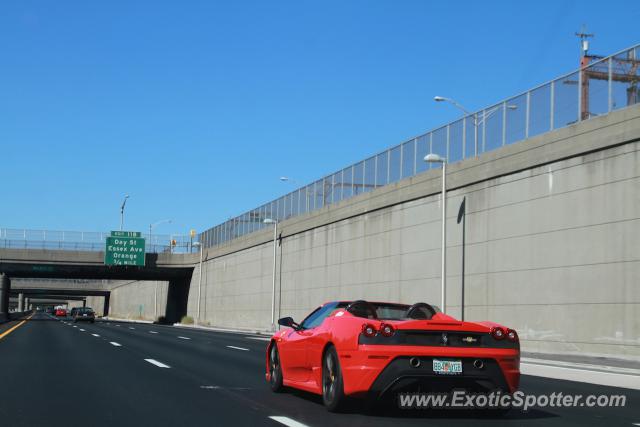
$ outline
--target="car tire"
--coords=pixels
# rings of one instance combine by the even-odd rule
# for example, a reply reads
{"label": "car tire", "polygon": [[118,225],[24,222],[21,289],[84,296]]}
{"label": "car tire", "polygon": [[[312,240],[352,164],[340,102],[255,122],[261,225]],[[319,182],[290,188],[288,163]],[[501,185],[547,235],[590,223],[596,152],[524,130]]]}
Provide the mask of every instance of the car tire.
{"label": "car tire", "polygon": [[276,343],[274,342],[269,351],[269,363],[270,385],[272,391],[277,393],[283,391],[284,388],[283,383],[283,377],[279,354]]}
{"label": "car tire", "polygon": [[322,364],[322,394],[323,402],[328,411],[333,412],[337,412],[344,408],[346,399],[344,392],[343,379],[337,353],[334,347],[330,345],[324,353]]}

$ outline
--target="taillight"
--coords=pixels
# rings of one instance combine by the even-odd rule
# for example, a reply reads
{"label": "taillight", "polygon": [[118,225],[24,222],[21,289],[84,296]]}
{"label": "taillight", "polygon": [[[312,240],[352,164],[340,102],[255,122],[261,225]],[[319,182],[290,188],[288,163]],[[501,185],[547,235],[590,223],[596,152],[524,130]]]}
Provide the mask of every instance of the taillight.
{"label": "taillight", "polygon": [[506,335],[509,341],[514,341],[514,342],[518,340],[518,336],[515,330],[509,329],[507,329],[507,331]]}
{"label": "taillight", "polygon": [[395,332],[395,330],[393,326],[389,324],[384,324],[383,322],[380,327],[380,334],[386,337],[391,337]]}
{"label": "taillight", "polygon": [[505,338],[505,331],[500,327],[496,327],[491,330],[491,335],[497,340],[501,340]]}
{"label": "taillight", "polygon": [[364,324],[362,327],[362,333],[367,337],[374,337],[376,334],[377,332],[376,327],[370,324]]}

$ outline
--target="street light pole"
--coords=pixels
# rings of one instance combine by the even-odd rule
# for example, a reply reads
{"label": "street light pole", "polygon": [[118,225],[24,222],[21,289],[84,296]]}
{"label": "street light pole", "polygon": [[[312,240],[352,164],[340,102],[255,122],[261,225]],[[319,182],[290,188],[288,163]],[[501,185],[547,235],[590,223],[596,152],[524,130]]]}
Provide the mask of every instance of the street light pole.
{"label": "street light pole", "polygon": [[441,258],[441,309],[444,314],[446,311],[446,169],[447,159],[436,154],[431,153],[424,157],[424,161],[430,163],[442,163],[442,192],[441,196],[442,202],[442,227]]}
{"label": "street light pole", "polygon": [[124,230],[123,229],[124,219],[124,211],[127,199],[129,198],[129,195],[125,195],[124,199],[121,206],[121,212],[120,231]]}
{"label": "street light pole", "polygon": [[433,101],[440,102],[449,102],[457,108],[461,110],[466,116],[470,116],[473,118],[474,128],[474,155],[478,157],[478,128],[481,123],[486,126],[485,122],[491,115],[502,108],[506,108],[512,110],[516,110],[518,105],[507,104],[505,103],[495,107],[487,112],[487,110],[483,110],[483,116],[482,120],[478,120],[478,113],[472,113],[470,112],[458,102],[450,98],[439,96],[435,96]]}
{"label": "street light pole", "polygon": [[192,246],[198,246],[200,249],[199,273],[198,288],[198,301],[196,319],[196,324],[200,324],[200,316],[201,298],[202,276],[203,253],[203,246],[201,242],[195,242]]}
{"label": "street light pole", "polygon": [[268,218],[263,221],[266,224],[274,224],[273,245],[273,259],[272,282],[271,321],[271,330],[274,331],[276,330],[275,321],[275,300],[276,278],[276,273],[277,241],[277,231],[278,221],[273,219]]}

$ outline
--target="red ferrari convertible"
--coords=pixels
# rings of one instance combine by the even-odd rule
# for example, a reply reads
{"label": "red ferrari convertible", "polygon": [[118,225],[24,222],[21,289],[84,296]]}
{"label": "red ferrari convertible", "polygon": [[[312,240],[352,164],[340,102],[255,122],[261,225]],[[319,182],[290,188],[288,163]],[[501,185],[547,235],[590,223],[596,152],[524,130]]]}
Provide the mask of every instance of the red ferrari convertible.
{"label": "red ferrari convertible", "polygon": [[319,307],[298,324],[290,317],[281,318],[277,323],[288,328],[274,334],[267,348],[266,377],[273,391],[278,392],[287,386],[322,395],[325,406],[331,411],[339,411],[348,397],[362,397],[374,400],[408,391],[447,392],[458,388],[476,392],[500,391],[504,393],[513,393],[518,389],[520,374],[519,369],[520,355],[519,340],[516,331],[492,322],[462,322],[440,312],[437,308],[425,303],[411,305],[358,301],[329,302]]}

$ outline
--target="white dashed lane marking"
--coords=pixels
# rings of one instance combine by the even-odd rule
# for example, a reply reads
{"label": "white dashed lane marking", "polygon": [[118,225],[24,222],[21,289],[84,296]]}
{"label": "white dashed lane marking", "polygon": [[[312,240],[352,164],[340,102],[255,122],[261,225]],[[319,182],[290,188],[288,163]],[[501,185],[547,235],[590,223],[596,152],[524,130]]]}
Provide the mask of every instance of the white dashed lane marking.
{"label": "white dashed lane marking", "polygon": [[154,331],[149,331],[149,333],[154,334],[158,334],[158,332]]}
{"label": "white dashed lane marking", "polygon": [[239,350],[245,351],[249,351],[249,349],[240,347],[232,346],[225,346],[228,348]]}
{"label": "white dashed lane marking", "polygon": [[190,340],[191,338],[186,337],[182,336],[178,336],[177,338],[185,340]]}
{"label": "white dashed lane marking", "polygon": [[85,332],[85,329],[79,329],[80,331]]}
{"label": "white dashed lane marking", "polygon": [[100,337],[100,335],[96,334],[90,334],[95,337]]}
{"label": "white dashed lane marking", "polygon": [[290,427],[307,427],[306,425],[287,417],[281,416],[270,416],[269,418],[275,421]]}
{"label": "white dashed lane marking", "polygon": [[272,338],[264,337],[247,337],[247,339],[263,341],[270,341],[271,339]]}
{"label": "white dashed lane marking", "polygon": [[116,342],[110,342],[110,344],[116,347],[121,347],[122,345]]}
{"label": "white dashed lane marking", "polygon": [[170,368],[170,366],[153,359],[143,359],[149,363],[161,368]]}

